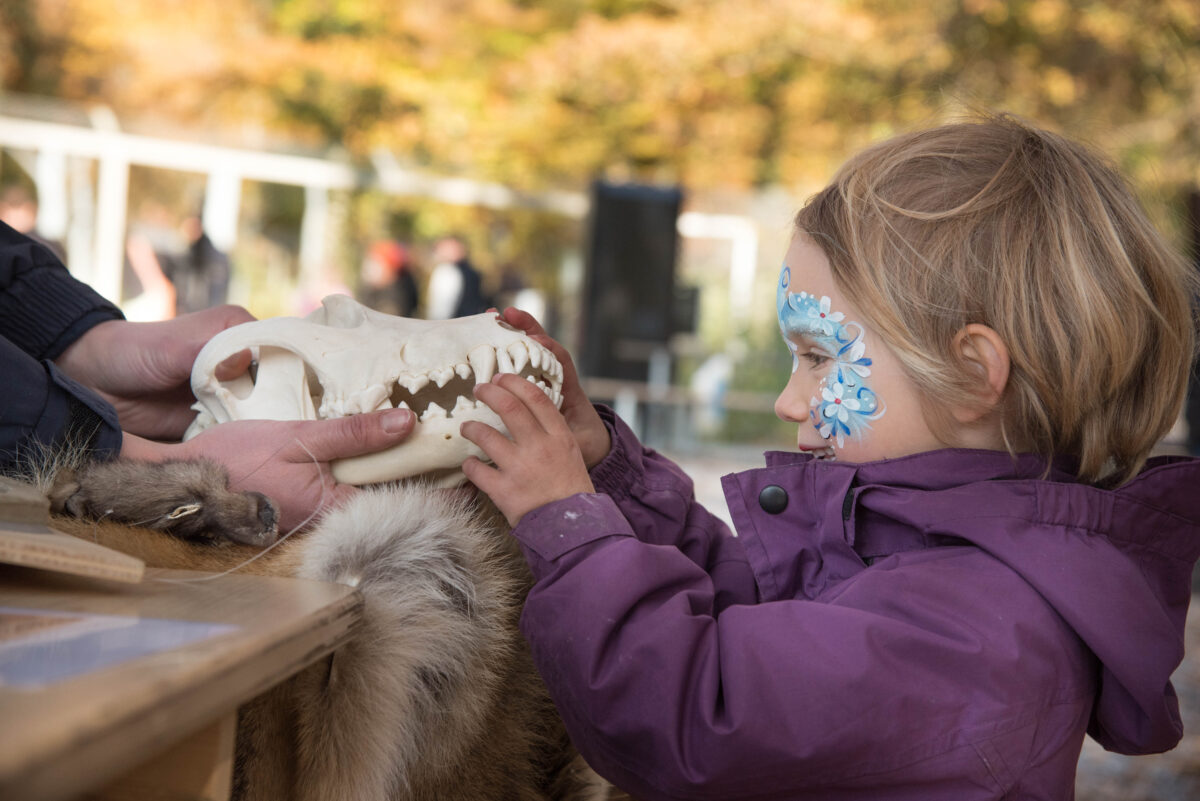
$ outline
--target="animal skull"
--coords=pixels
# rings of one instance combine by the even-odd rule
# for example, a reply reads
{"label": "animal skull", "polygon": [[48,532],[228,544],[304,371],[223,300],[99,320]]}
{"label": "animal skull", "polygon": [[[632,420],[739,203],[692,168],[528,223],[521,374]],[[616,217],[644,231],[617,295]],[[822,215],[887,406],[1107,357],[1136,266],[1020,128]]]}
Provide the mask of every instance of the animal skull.
{"label": "animal skull", "polygon": [[[240,419],[304,420],[327,419],[395,407],[412,409],[419,421],[405,442],[382,452],[333,461],[332,472],[339,482],[359,485],[427,474],[442,487],[462,482],[460,467],[468,455],[486,458],[478,448],[458,433],[464,420],[480,420],[506,432],[498,416],[473,398],[474,385],[489,381],[496,372],[519,373],[535,384],[557,405],[561,405],[562,367],[550,351],[490,313],[445,321],[425,321],[378,313],[343,295],[329,295],[321,307],[304,318],[282,317],[246,323],[223,331],[207,343],[194,362],[191,379],[198,415],[184,436],[189,438],[212,425]],[[225,358],[249,348],[256,358],[257,370],[228,381],[218,381],[214,370]]]}

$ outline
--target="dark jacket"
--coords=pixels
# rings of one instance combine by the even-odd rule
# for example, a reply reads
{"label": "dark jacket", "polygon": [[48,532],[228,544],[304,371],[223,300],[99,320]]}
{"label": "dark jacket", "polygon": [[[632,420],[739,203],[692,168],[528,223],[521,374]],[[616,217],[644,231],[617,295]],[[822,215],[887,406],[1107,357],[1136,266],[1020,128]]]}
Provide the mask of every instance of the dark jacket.
{"label": "dark jacket", "polygon": [[50,250],[0,222],[0,422],[0,471],[12,469],[22,454],[35,455],[40,446],[60,447],[70,440],[73,446],[88,448],[101,457],[113,455],[120,450],[121,434],[115,410],[95,393],[62,374],[52,361],[96,323],[123,318],[118,308],[72,276]]}
{"label": "dark jacket", "polygon": [[664,457],[642,447],[623,424],[608,415],[614,449],[591,473],[599,494],[573,496],[528,513],[515,530],[536,577],[521,624],[575,743],[592,766],[639,799],[1062,799],[1072,797],[1076,765],[1085,731],[1112,750],[1138,754],[1170,749],[1182,735],[1177,703],[1169,678],[1181,660],[1192,567],[1200,550],[1200,460],[1155,460],[1135,480],[1114,491],[1083,485],[1057,467],[1043,480],[1040,460],[988,451],[946,450],[860,465],[817,461],[798,453],[768,453],[766,467],[724,477],[725,492],[738,537],[694,502],[690,481]]}

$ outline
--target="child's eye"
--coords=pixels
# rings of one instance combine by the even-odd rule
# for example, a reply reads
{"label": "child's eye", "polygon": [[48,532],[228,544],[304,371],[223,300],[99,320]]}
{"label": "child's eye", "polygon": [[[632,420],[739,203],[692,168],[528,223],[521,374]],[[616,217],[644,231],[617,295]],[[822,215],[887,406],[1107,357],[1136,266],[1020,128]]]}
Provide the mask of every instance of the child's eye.
{"label": "child's eye", "polygon": [[810,367],[815,368],[819,367],[830,361],[830,357],[822,353],[818,352],[809,351],[802,354],[802,358],[808,361]]}

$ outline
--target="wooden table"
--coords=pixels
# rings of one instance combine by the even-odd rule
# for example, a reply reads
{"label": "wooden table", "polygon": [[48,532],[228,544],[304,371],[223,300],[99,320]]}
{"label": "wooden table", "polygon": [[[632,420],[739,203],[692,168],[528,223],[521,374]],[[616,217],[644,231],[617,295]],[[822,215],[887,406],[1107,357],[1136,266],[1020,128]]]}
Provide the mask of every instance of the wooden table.
{"label": "wooden table", "polygon": [[237,707],[333,651],[347,639],[362,610],[362,596],[350,587],[298,579],[233,575],[217,577],[183,571],[149,570],[140,584],[123,584],[0,564],[0,799],[31,801],[79,797],[224,799],[229,793]]}

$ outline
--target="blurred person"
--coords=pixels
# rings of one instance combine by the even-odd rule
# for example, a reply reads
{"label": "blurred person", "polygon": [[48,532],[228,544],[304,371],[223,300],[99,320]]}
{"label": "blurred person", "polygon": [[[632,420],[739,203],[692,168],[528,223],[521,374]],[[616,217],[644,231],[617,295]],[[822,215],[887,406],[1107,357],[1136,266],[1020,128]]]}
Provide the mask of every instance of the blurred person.
{"label": "blurred person", "polygon": [[168,276],[168,265],[183,257],[187,242],[164,204],[154,200],[147,200],[140,204],[137,217],[130,225],[126,240],[124,294],[120,304],[126,317],[132,321],[147,322],[166,320],[176,317],[177,301],[176,287]]}
{"label": "blurred person", "polygon": [[[183,443],[180,439],[194,416],[190,377],[193,361],[204,344],[220,330],[254,319],[243,307],[221,306],[159,322],[129,322],[115,305],[72,276],[51,250],[0,222],[0,376],[0,473],[18,474],[48,454],[67,451],[93,459],[127,458],[148,461],[211,459],[228,469],[231,489],[261,492],[279,507],[281,531],[297,525],[316,512],[322,501],[332,504],[358,490],[335,482],[329,468],[330,461],[396,446],[413,429],[413,414],[403,409],[321,421],[238,421],[216,426]],[[221,379],[230,380],[249,369],[251,353],[243,350],[221,366]]]}
{"label": "blurred person", "polygon": [[231,265],[228,256],[217,248],[204,230],[200,215],[194,213],[184,218],[179,227],[185,242],[182,252],[166,254],[160,260],[163,271],[175,289],[175,311],[177,315],[198,311],[226,303],[231,276]]}
{"label": "blurred person", "polygon": [[547,319],[547,309],[544,293],[528,284],[522,272],[514,264],[508,264],[502,269],[498,288],[493,302],[499,309],[511,306],[524,310],[536,319],[544,321]]}
{"label": "blurred person", "polygon": [[419,295],[413,268],[410,249],[390,238],[373,242],[361,266],[358,300],[372,309],[389,314],[406,317],[414,316],[418,307]]}
{"label": "blurred person", "polygon": [[482,274],[471,263],[465,240],[457,236],[445,236],[436,242],[433,251],[435,266],[430,275],[427,287],[428,297],[425,314],[428,319],[441,320],[473,315],[486,311],[491,304],[483,290]]}
{"label": "blurred person", "polygon": [[18,184],[6,186],[0,194],[0,220],[15,230],[48,247],[61,259],[65,258],[65,248],[61,242],[42,236],[38,231],[37,226],[39,207],[35,195],[27,188]]}

